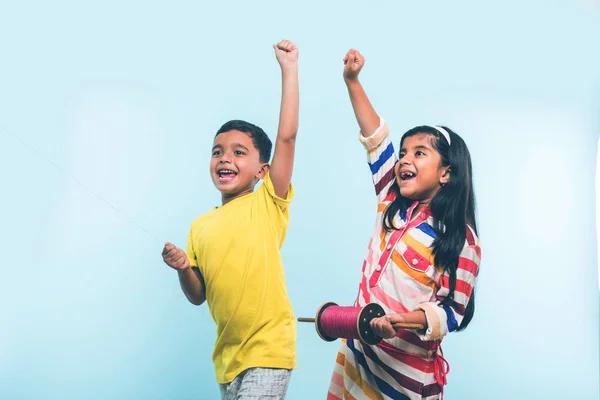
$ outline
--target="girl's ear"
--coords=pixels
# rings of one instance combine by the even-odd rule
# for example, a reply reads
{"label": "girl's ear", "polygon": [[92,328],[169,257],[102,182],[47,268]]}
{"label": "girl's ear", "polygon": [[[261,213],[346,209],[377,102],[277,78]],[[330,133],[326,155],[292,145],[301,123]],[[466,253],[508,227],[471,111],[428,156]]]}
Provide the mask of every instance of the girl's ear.
{"label": "girl's ear", "polygon": [[449,181],[451,176],[451,166],[449,166],[443,168],[443,172],[440,178],[440,182],[441,186],[442,186],[446,185]]}

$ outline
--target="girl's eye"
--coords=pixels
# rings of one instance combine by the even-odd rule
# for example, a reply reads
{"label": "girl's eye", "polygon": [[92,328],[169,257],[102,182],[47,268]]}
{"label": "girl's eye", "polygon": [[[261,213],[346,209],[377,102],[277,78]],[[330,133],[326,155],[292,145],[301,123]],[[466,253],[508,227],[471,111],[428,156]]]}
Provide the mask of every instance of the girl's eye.
{"label": "girl's eye", "polygon": [[401,159],[405,156],[405,153],[400,153],[399,156],[400,160]]}
{"label": "girl's eye", "polygon": [[221,151],[220,151],[216,150],[218,151],[213,151],[212,155],[214,156],[212,157],[217,156],[221,154]]}
{"label": "girl's eye", "polygon": [[415,154],[418,156],[425,155],[422,151],[417,151]]}

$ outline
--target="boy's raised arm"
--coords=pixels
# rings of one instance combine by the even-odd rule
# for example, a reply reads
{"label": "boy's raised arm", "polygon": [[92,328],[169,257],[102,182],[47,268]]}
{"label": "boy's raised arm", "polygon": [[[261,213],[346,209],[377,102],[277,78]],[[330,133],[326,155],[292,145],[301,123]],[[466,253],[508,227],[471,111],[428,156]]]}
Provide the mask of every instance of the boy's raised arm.
{"label": "boy's raised arm", "polygon": [[280,65],[282,74],[282,93],[278,131],[275,143],[274,152],[270,170],[270,174],[276,195],[282,198],[286,198],[291,180],[293,168],[296,136],[298,129],[299,99],[298,70],[298,48],[291,42],[286,39],[274,45],[276,57]]}

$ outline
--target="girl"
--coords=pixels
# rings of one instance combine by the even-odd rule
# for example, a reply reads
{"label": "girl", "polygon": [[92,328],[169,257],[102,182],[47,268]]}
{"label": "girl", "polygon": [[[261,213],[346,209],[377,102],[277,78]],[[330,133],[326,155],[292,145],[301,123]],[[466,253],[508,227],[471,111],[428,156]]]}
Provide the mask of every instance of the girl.
{"label": "girl", "polygon": [[[474,213],[475,201],[472,186],[470,154],[465,143],[456,133],[445,127],[420,126],[407,131],[401,139],[399,154],[396,158],[386,123],[377,115],[358,80],[358,75],[364,64],[364,57],[352,48],[344,58],[344,77],[360,130],[359,139],[367,151],[378,203],[376,225],[362,268],[362,275],[355,306],[363,306],[372,302],[380,304],[386,312],[386,316],[373,320],[371,326],[378,335],[385,339],[373,347],[356,340],[342,340],[327,399],[440,399],[450,367],[442,355],[441,342],[446,334],[466,328],[474,313],[474,289],[480,261],[480,250]],[[419,331],[392,328],[394,322],[420,323],[426,327]]]}

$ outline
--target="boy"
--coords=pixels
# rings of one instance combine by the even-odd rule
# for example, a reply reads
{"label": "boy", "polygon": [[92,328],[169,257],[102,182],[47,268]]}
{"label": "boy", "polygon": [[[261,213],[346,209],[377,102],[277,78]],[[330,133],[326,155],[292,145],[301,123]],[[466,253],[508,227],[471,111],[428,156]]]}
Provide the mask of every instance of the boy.
{"label": "boy", "polygon": [[[294,195],[291,179],[298,122],[298,48],[285,39],[273,47],[282,72],[282,94],[279,125],[272,163],[268,165],[272,144],[262,129],[245,121],[229,121],[220,128],[214,139],[210,171],[213,182],[222,195],[222,205],[199,217],[192,223],[185,252],[170,243],[165,244],[162,254],[164,262],[178,272],[181,288],[191,304],[200,305],[206,300],[217,327],[217,338],[213,355],[217,380],[220,385],[222,399],[284,399],[292,369],[296,369],[296,325],[290,301],[288,297],[280,250],[286,235],[289,216],[288,206]],[[254,188],[260,179],[265,180],[255,192]]]}

